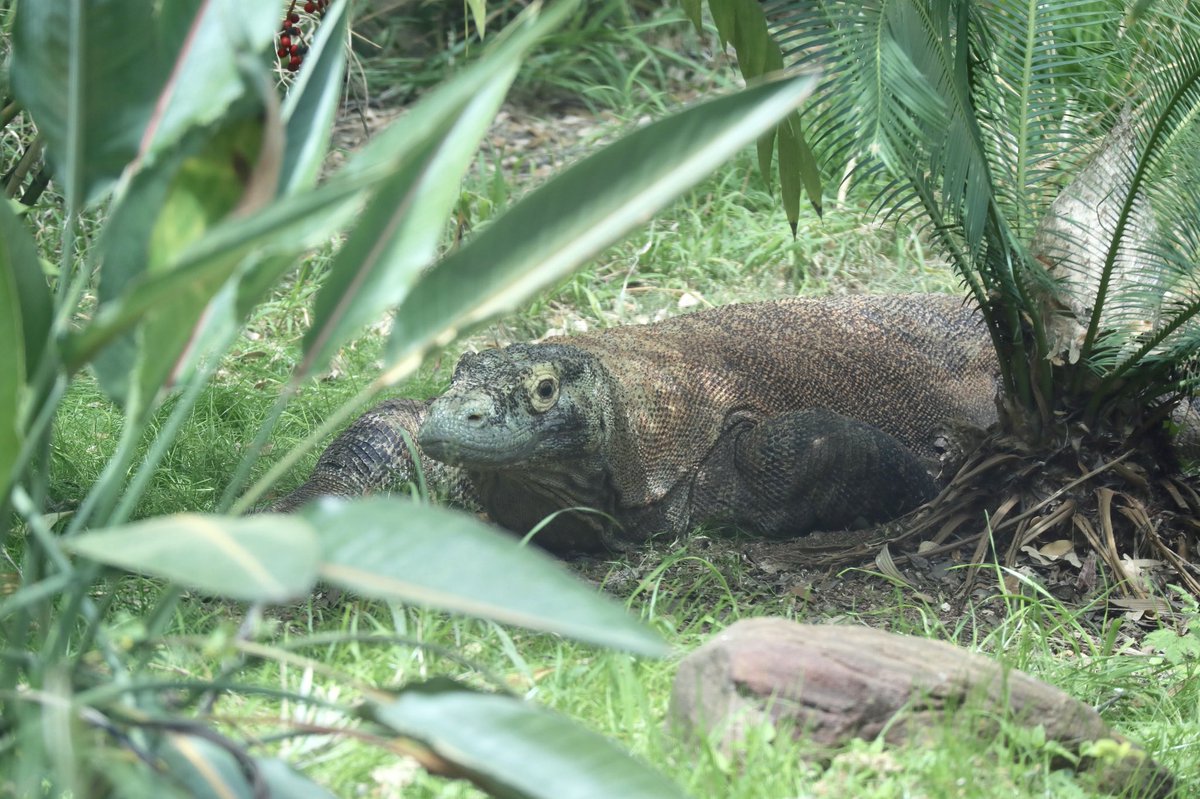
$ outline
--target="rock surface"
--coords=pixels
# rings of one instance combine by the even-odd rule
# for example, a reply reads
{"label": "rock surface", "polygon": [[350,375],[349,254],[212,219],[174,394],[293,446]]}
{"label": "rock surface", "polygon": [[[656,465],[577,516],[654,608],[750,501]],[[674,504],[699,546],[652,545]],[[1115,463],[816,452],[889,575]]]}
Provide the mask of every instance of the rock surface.
{"label": "rock surface", "polygon": [[[957,709],[965,727],[984,735],[995,732],[999,712],[1020,723],[1043,724],[1047,737],[1078,753],[1085,743],[1110,740],[1114,751],[1129,741],[1109,728],[1094,709],[1052,686],[987,658],[948,644],[864,627],[837,625],[804,625],[775,617],[738,621],[683,659],[676,674],[668,722],[686,738],[712,736],[725,750],[762,722],[782,723],[821,746],[836,747],[855,737],[872,740],[881,735],[891,744],[919,739],[922,731],[944,724],[948,713]],[[1095,769],[1102,788],[1116,791],[1135,786],[1137,796],[1165,797],[1172,791],[1173,778],[1135,744],[1123,755],[1101,761],[1082,756],[1077,767]]]}

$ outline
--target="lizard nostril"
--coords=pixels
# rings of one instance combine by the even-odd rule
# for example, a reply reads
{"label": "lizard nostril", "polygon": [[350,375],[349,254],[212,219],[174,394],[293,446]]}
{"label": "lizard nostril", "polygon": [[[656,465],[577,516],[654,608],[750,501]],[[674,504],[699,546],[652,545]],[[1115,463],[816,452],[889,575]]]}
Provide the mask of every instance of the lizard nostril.
{"label": "lizard nostril", "polygon": [[478,425],[482,423],[484,419],[483,415],[479,413],[472,413],[467,415],[466,419],[469,424]]}

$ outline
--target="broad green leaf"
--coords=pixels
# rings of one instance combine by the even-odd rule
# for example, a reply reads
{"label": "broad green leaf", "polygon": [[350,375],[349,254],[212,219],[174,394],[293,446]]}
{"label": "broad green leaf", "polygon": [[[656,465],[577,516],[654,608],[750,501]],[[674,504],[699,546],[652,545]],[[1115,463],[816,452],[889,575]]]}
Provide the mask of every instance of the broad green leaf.
{"label": "broad green leaf", "polygon": [[170,732],[165,735],[156,753],[164,768],[162,781],[198,799],[254,799],[254,794],[249,785],[245,771],[230,751],[198,735]]}
{"label": "broad green leaf", "polygon": [[134,155],[153,110],[155,99],[170,69],[169,42],[165,42],[156,0],[131,0],[121,3],[83,2],[79,0],[40,0],[20,3],[14,25],[11,76],[13,92],[30,113],[46,143],[46,155],[69,200],[77,206],[96,198],[115,180]]}
{"label": "broad green leaf", "polygon": [[478,785],[492,796],[514,799],[666,799],[687,796],[675,783],[605,738],[567,718],[539,706],[512,697],[474,692],[447,681],[407,690],[391,703],[370,705],[364,710],[376,721],[429,747],[434,753],[464,771]]}
{"label": "broad green leaf", "polygon": [[699,33],[703,31],[701,0],[680,0],[680,4],[685,14]]}
{"label": "broad green leaf", "polygon": [[73,0],[40,0],[21,4],[14,27],[13,90],[32,115],[47,143],[47,156],[73,204],[80,205],[97,199],[135,158],[146,158],[175,144],[189,128],[214,122],[245,91],[239,71],[244,57],[255,58],[269,43],[279,13],[272,3],[235,0],[176,0],[170,3],[148,0],[102,3]]}
{"label": "broad green leaf", "polygon": [[264,514],[242,518],[194,514],[174,514],[80,535],[63,543],[65,547],[79,555],[104,564],[163,578],[216,596],[249,601],[280,602],[305,595],[315,585],[320,549],[315,531],[309,523],[296,516]]}
{"label": "broad green leaf", "polygon": [[227,218],[210,230],[203,238],[184,249],[167,270],[155,273],[144,273],[130,283],[126,291],[107,306],[100,308],[91,324],[81,332],[67,336],[63,358],[70,370],[75,371],[90,362],[100,350],[168,298],[182,292],[215,292],[231,276],[248,253],[259,250],[277,254],[297,254],[320,243],[354,215],[361,206],[363,190],[379,179],[379,174],[361,174],[352,179],[328,183],[311,191],[297,193],[275,203],[252,215]]}
{"label": "broad green leaf", "polygon": [[205,0],[161,3],[163,15],[174,35],[167,43],[168,50],[174,57],[169,78],[156,101],[155,113],[142,140],[141,157],[172,147],[188,129],[215,123],[245,94],[249,75],[265,76],[269,69],[263,59],[263,53],[270,46],[281,15],[281,5],[267,0]]}
{"label": "broad green leaf", "polygon": [[487,18],[487,4],[486,0],[465,0],[469,8],[479,37],[482,38],[485,33]]}
{"label": "broad green leaf", "polygon": [[[126,799],[253,799],[266,795],[272,799],[335,799],[333,794],[305,777],[280,758],[253,757],[243,750],[243,761],[235,758],[231,749],[242,744],[232,739],[226,749],[200,734],[185,732],[169,732],[159,737],[153,764],[147,764],[132,755],[129,750],[112,747],[89,753],[96,768],[114,788],[110,795]],[[256,793],[250,778],[253,773],[266,793]],[[184,729],[193,722],[177,720]],[[205,734],[214,735],[218,731],[210,729]]]}
{"label": "broad green leaf", "polygon": [[[258,162],[263,151],[262,123],[257,114],[229,119],[217,130],[200,129],[191,134],[188,149],[157,160],[136,174],[123,192],[100,244],[100,308],[123,298],[132,282],[143,273],[159,273],[171,269],[180,249],[201,238],[209,227],[235,210],[254,189],[248,166]],[[160,389],[178,374],[181,355],[196,342],[205,309],[217,287],[203,283],[184,283],[150,309],[137,336],[129,335],[106,350],[93,362],[102,385],[112,398],[130,408],[149,408]],[[269,186],[274,190],[275,176],[269,175]]]}
{"label": "broad green leaf", "polygon": [[20,309],[26,368],[31,369],[36,366],[45,354],[52,318],[51,298],[45,275],[42,270],[36,246],[28,230],[6,202],[0,201],[0,264],[11,273]]}
{"label": "broad green leaf", "polygon": [[[209,140],[201,161],[185,164],[151,237],[149,263],[171,267],[180,247],[202,237],[209,228],[226,216],[252,214],[273,197],[277,184],[283,132],[273,108],[264,117],[237,121],[227,116],[218,135]],[[150,405],[159,390],[187,379],[189,367],[195,363],[211,320],[211,304],[216,288],[201,283],[174,294],[151,312],[143,322],[142,345],[135,378],[140,398]]]}
{"label": "broad green leaf", "polygon": [[278,758],[255,758],[254,762],[264,780],[271,790],[271,796],[289,799],[335,799],[334,794],[308,779],[286,762]]}
{"label": "broad green leaf", "polygon": [[[159,222],[183,164],[197,155],[207,131],[197,130],[184,141],[176,151],[134,174],[125,184],[124,190],[117,199],[92,253],[92,270],[99,276],[98,303],[101,314],[111,304],[121,300],[129,285],[145,272],[162,272],[164,264],[149,262],[152,233]],[[139,348],[139,337],[131,334],[112,344],[96,357],[95,368],[100,384],[109,397],[122,405],[127,401]],[[165,297],[153,307],[159,308],[170,299]]]}
{"label": "broad green leaf", "polygon": [[[199,735],[180,733],[168,733],[157,753],[166,767],[156,782],[165,788],[178,786],[190,796],[217,799],[254,799],[259,796],[277,797],[281,799],[335,799],[333,794],[305,777],[280,758],[251,757],[248,752],[241,752],[242,760],[235,758],[233,752]],[[260,795],[250,780],[252,773],[266,793]],[[236,742],[230,741],[230,746],[237,746]]]}
{"label": "broad green leaf", "polygon": [[[784,65],[782,52],[776,38],[771,34],[765,14],[758,0],[710,0],[709,4],[722,36],[733,45],[738,57],[738,65],[744,78],[748,81],[782,70]],[[794,235],[798,223],[800,197],[807,190],[814,210],[820,215],[822,208],[822,188],[817,161],[801,131],[798,114],[793,114],[788,121],[779,123],[778,144],[781,196],[787,218]],[[776,140],[776,129],[772,130],[758,140],[757,149],[760,170],[769,185],[772,148]]]}
{"label": "broad green leaf", "polygon": [[793,113],[788,120],[793,135],[796,139],[799,149],[799,172],[802,184],[812,206],[816,213],[821,216],[823,208],[823,188],[820,167],[808,141],[804,133],[803,125],[799,113]]}
{"label": "broad green leaf", "polygon": [[363,595],[422,604],[559,634],[600,645],[653,655],[662,655],[666,650],[660,638],[628,614],[620,605],[573,578],[562,564],[539,550],[521,546],[514,537],[484,524],[467,514],[392,498],[381,497],[349,502],[326,498],[304,512],[318,532],[323,546],[322,579]]}
{"label": "broad green leaf", "polygon": [[[6,238],[0,245],[0,371],[5,377],[0,383],[0,498],[6,497],[11,477],[24,437],[19,410],[20,400],[26,384],[25,339],[21,301],[16,272],[18,267],[15,263]],[[19,225],[4,202],[0,202],[0,218],[4,219],[3,232],[8,233],[8,222]]]}
{"label": "broad green leaf", "polygon": [[718,39],[722,49],[733,41],[737,29],[736,6],[736,0],[710,0],[709,7],[718,35]]}
{"label": "broad green leaf", "polygon": [[774,153],[777,127],[772,127],[768,132],[759,137],[756,143],[756,151],[760,172],[770,191],[772,181],[772,174],[771,170]]}
{"label": "broad green leaf", "polygon": [[54,357],[49,349],[55,347],[50,338],[52,311],[50,294],[33,239],[6,199],[0,197],[0,499],[6,498],[15,463],[19,460],[21,448],[27,443],[26,430],[32,418],[41,408],[42,396],[36,396],[29,383],[44,359]]}
{"label": "broad green leaf", "polygon": [[770,83],[699,105],[640,129],[610,145],[540,187],[427,274],[398,308],[389,347],[389,366],[382,379],[392,383],[412,373],[432,344],[449,340],[463,330],[516,307],[526,297],[562,277],[635,228],[742,147],[751,142],[797,107],[811,91],[812,79],[803,76]]}
{"label": "broad green leaf", "polygon": [[[709,7],[723,44],[727,42],[733,45],[738,57],[738,65],[744,77],[749,81],[783,69],[782,54],[778,45],[770,33],[765,15],[758,0],[710,0]],[[699,2],[696,5],[694,21],[699,17]]]}
{"label": "broad green leaf", "polygon": [[814,155],[802,135],[798,114],[792,114],[778,126],[778,143],[781,195],[786,215],[794,235],[796,230],[799,216],[799,203],[803,191],[807,190],[813,208],[819,215],[822,209],[822,189],[819,169]]}
{"label": "broad green leaf", "polygon": [[783,60],[779,46],[769,33],[766,17],[758,0],[737,0],[737,8],[738,19],[736,33],[733,42],[738,55],[738,63],[744,77],[749,81],[783,69]]}
{"label": "broad green leaf", "polygon": [[422,135],[405,137],[401,167],[378,190],[368,204],[360,222],[334,260],[314,305],[314,322],[304,338],[305,356],[295,375],[298,380],[322,369],[345,341],[406,296],[422,270],[434,260],[448,218],[459,198],[459,185],[528,48],[563,20],[565,6],[511,33],[507,46],[498,48],[475,67],[476,76],[474,91],[455,104],[424,104],[411,110],[408,115],[441,114],[430,118]]}
{"label": "broad green leaf", "polygon": [[226,281],[208,303],[203,316],[203,324],[196,327],[197,333],[176,365],[177,372],[187,375],[197,368],[204,359],[212,357],[236,337],[246,321],[271,290],[277,286],[280,278],[294,265],[296,260],[293,253],[288,252],[281,255],[266,253],[251,255],[238,267],[236,280]]}
{"label": "broad green leaf", "polygon": [[800,166],[802,157],[800,143],[790,124],[786,120],[778,126],[778,155],[780,179],[780,193],[786,216],[793,234],[796,233],[799,215],[799,202],[801,193]]}
{"label": "broad green leaf", "polygon": [[129,751],[116,745],[89,750],[88,755],[96,773],[94,778],[98,783],[112,785],[111,795],[127,799],[198,799],[198,794],[165,782],[161,773],[132,755]]}
{"label": "broad green leaf", "polygon": [[557,24],[577,4],[563,1],[544,15],[544,22],[518,24],[513,31],[506,30],[492,52],[434,90],[356,153],[342,170],[313,190],[293,193],[250,216],[226,218],[201,239],[179,253],[175,261],[161,273],[140,275],[117,300],[99,309],[93,322],[80,333],[68,335],[64,356],[68,368],[75,371],[90,362],[98,351],[167,299],[181,292],[206,292],[211,295],[233,274],[247,252],[264,251],[274,255],[297,254],[325,239],[361,210],[366,195],[408,165],[410,143],[429,140],[473,100],[496,66],[517,58],[531,47],[545,30]]}
{"label": "broad green leaf", "polygon": [[357,227],[337,253],[314,304],[314,322],[304,338],[305,356],[297,370],[297,380],[323,369],[342,344],[405,297],[425,267],[434,260],[448,218],[459,197],[459,184],[516,73],[516,61],[497,71],[443,131],[437,131],[429,142],[411,142],[412,161],[373,195]]}
{"label": "broad green leaf", "polygon": [[286,126],[286,148],[280,178],[280,195],[313,185],[327,153],[333,124],[342,93],[348,47],[347,37],[350,3],[334,3],[325,13],[303,65],[289,90],[283,106],[283,116]]}

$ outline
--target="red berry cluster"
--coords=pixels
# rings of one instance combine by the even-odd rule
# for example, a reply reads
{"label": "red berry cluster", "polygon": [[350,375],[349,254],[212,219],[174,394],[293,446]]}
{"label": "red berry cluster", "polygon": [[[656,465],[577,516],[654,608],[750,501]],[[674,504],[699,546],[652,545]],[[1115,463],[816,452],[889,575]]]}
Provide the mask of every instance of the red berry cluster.
{"label": "red berry cluster", "polygon": [[[291,73],[299,69],[309,48],[306,39],[311,36],[316,23],[314,18],[323,17],[328,6],[332,4],[333,0],[306,0],[302,7],[308,19],[304,18],[296,9],[299,0],[291,0],[277,36],[277,46],[276,51],[281,66]],[[306,22],[311,23],[309,31],[305,34],[300,25]]]}

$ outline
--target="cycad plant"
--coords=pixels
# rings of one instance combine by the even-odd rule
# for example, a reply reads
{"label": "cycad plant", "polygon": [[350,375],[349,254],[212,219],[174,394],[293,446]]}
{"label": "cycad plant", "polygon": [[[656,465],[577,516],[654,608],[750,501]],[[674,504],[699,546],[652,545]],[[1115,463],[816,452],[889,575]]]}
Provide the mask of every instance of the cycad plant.
{"label": "cycad plant", "polygon": [[[733,44],[748,77],[770,62],[817,69],[823,74],[814,102],[792,118],[784,129],[803,149],[799,161],[829,180],[848,180],[871,191],[881,213],[922,222],[982,313],[998,353],[1002,373],[1001,432],[1009,444],[1044,461],[1054,451],[1089,469],[1121,457],[1141,486],[1177,476],[1179,463],[1161,443],[1161,432],[1176,426],[1177,442],[1194,441],[1200,341],[1200,189],[1197,184],[1200,145],[1194,120],[1200,112],[1200,8],[1185,2],[1140,3],[1129,8],[1111,0],[1052,0],[1036,3],[960,0],[805,0],[756,4],[709,0],[721,37]],[[1173,485],[1179,530],[1195,532],[1196,498],[1184,484]],[[1097,491],[1101,521],[1107,526],[1112,495]],[[1087,529],[1088,516],[1066,513],[1061,520]],[[1200,586],[1183,568],[1180,572],[1194,591]],[[698,20],[699,2],[683,3]],[[1109,537],[1109,563],[1120,561]]]}

